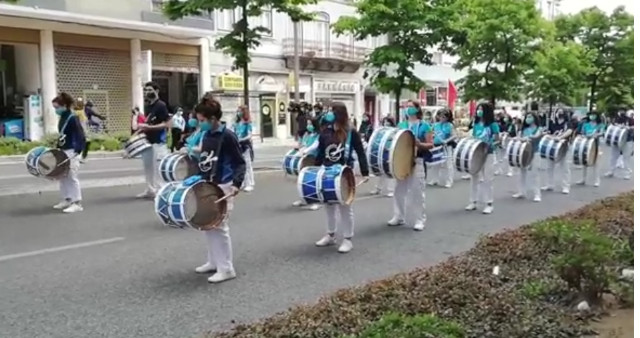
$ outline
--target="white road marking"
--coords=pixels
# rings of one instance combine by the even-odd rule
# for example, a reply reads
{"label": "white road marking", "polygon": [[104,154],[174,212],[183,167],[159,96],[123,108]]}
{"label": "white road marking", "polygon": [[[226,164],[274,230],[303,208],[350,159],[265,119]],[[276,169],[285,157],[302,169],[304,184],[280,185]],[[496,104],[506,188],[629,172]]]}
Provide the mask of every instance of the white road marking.
{"label": "white road marking", "polygon": [[126,238],[120,237],[116,237],[114,238],[106,239],[86,242],[57,247],[27,252],[22,253],[5,255],[0,257],[0,262],[29,257],[45,254],[87,247],[100,245],[107,244],[124,240]]}

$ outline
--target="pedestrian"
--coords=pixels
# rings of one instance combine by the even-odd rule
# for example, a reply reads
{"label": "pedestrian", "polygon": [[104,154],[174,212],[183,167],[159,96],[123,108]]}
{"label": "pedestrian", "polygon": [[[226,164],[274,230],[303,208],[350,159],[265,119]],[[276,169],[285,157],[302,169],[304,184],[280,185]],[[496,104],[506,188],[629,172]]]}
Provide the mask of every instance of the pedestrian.
{"label": "pedestrian", "polygon": [[88,137],[89,131],[88,120],[84,108],[84,101],[82,97],[77,97],[74,103],[73,111],[82,126],[85,137],[86,143],[85,141],[85,146],[83,150],[81,158],[79,161],[81,163],[85,163],[87,157],[91,142],[90,138]]}
{"label": "pedestrian", "polygon": [[[554,176],[556,167],[559,167],[561,175],[560,183],[561,185],[561,190],[563,194],[569,194],[570,190],[571,175],[572,155],[568,154],[557,162],[547,159],[547,181],[541,188],[542,191],[553,191],[556,185],[556,181]],[[572,137],[577,126],[575,122],[568,117],[571,115],[563,110],[558,110],[550,120],[548,132],[552,137],[558,140],[565,140],[570,149]]]}
{"label": "pedestrian", "polygon": [[173,116],[171,119],[171,132],[172,140],[170,148],[170,152],[173,152],[177,150],[180,150],[181,146],[180,145],[182,137],[182,133],[184,132],[186,123],[183,114],[183,110],[181,107],[177,107]]}
{"label": "pedestrian", "polygon": [[535,114],[530,112],[525,115],[523,127],[519,137],[521,141],[529,142],[531,144],[533,153],[531,162],[529,166],[520,168],[520,177],[518,189],[518,192],[513,195],[513,198],[519,199],[525,197],[529,192],[533,192],[533,202],[541,202],[541,197],[539,177],[539,158],[538,145],[543,133],[543,129],[540,125],[540,118]]}
{"label": "pedestrian", "polygon": [[581,122],[581,126],[579,130],[579,134],[591,139],[595,139],[595,145],[596,159],[593,166],[583,166],[582,171],[582,179],[577,182],[578,185],[586,185],[589,172],[591,172],[593,176],[593,187],[600,187],[599,160],[599,139],[603,134],[604,127],[600,113],[595,111],[590,111],[587,115],[586,120]]}
{"label": "pedestrian", "polygon": [[238,107],[237,115],[239,120],[235,126],[234,130],[237,136],[245,162],[246,173],[243,188],[244,192],[250,192],[254,190],[255,185],[255,181],[252,163],[253,161],[252,132],[251,116],[248,107],[244,105]]}
{"label": "pedestrian", "polygon": [[131,111],[132,116],[131,119],[131,135],[134,135],[139,129],[139,125],[142,124],[146,123],[146,119],[144,115],[140,110],[139,107],[134,107]]}
{"label": "pedestrian", "polygon": [[94,132],[99,132],[104,130],[104,124],[106,120],[106,117],[100,114],[95,111],[93,101],[87,100],[84,106],[84,111],[87,119],[88,125],[90,130]]}
{"label": "pedestrian", "polygon": [[[346,165],[352,168],[354,163],[351,153],[355,150],[357,155],[361,173],[364,178],[369,176],[367,160],[361,140],[356,130],[349,122],[349,115],[346,106],[341,102],[334,102],[331,107],[331,111],[324,114],[323,119],[329,125],[319,136],[318,154],[316,161],[316,166],[332,167],[336,165]],[[338,249],[339,253],[349,253],[353,247],[352,239],[354,235],[354,214],[352,205],[327,204],[325,208],[327,215],[327,234],[314,244],[320,248],[336,244],[336,231],[341,230],[343,239]]]}
{"label": "pedestrian", "polygon": [[68,174],[60,179],[59,183],[62,200],[54,206],[54,209],[61,210],[65,213],[73,213],[83,211],[82,202],[81,186],[78,178],[79,160],[86,143],[84,131],[82,126],[78,118],[72,111],[74,100],[69,94],[62,92],[52,100],[52,105],[55,110],[55,113],[59,116],[58,129],[59,136],[58,141],[58,148],[62,150],[68,156],[69,168]]}
{"label": "pedestrian", "polygon": [[434,124],[434,146],[441,146],[444,150],[445,162],[436,165],[432,167],[435,170],[430,175],[432,178],[428,185],[442,185],[442,181],[444,181],[444,188],[451,188],[453,183],[453,176],[454,172],[453,167],[453,148],[449,146],[455,137],[454,132],[454,127],[452,123],[453,115],[450,109],[446,108],[443,108],[436,113],[436,119],[439,121]]}
{"label": "pedestrian", "polygon": [[[297,148],[303,157],[309,155],[313,156],[314,160],[316,159],[318,152],[319,140],[319,124],[316,118],[309,117],[307,120],[307,132],[299,143]],[[292,205],[298,207],[305,206],[305,201],[303,199],[294,201]],[[319,209],[320,205],[316,203],[308,205],[308,209],[314,211]]]}
{"label": "pedestrian", "polygon": [[142,158],[145,175],[146,187],[145,191],[137,196],[139,198],[153,198],[156,192],[160,187],[159,176],[156,164],[157,160],[164,150],[166,152],[166,131],[169,125],[170,119],[169,113],[166,105],[163,101],[159,99],[159,85],[152,81],[146,83],[144,87],[145,99],[146,106],[145,111],[146,122],[138,125],[139,130],[145,134],[148,142],[153,146],[142,153]]}
{"label": "pedestrian", "polygon": [[[416,155],[412,173],[405,179],[396,181],[394,192],[393,205],[393,217],[386,223],[390,226],[397,226],[405,224],[405,217],[407,208],[411,212],[415,213],[413,229],[420,232],[424,229],[426,220],[426,200],[425,196],[426,180],[427,171],[426,164],[430,156],[429,149],[433,148],[433,131],[431,125],[422,118],[421,108],[419,102],[412,102],[414,103],[406,109],[407,119],[406,129],[411,131],[415,139],[416,147],[415,151]],[[409,207],[406,206],[408,201]]]}
{"label": "pedestrian", "polygon": [[[386,177],[385,175],[379,175],[375,187],[370,193],[372,195],[378,195],[384,192],[386,197],[394,197],[394,183],[395,185],[394,179]],[[384,127],[395,127],[395,120],[390,113],[382,119],[381,124]]]}
{"label": "pedestrian", "polygon": [[[218,185],[225,195],[236,196],[243,182],[245,173],[245,161],[241,152],[239,143],[232,131],[228,130],[222,120],[222,111],[219,103],[211,97],[206,104],[201,104],[196,107],[196,112],[200,127],[203,132],[202,143],[202,150],[198,166],[201,178]],[[218,283],[235,278],[236,274],[233,264],[232,245],[229,229],[229,217],[234,207],[234,197],[226,198],[227,206],[227,213],[222,223],[219,227],[204,232],[207,242],[208,255],[207,262],[194,270],[198,273],[215,273],[207,279],[211,283]]]}
{"label": "pedestrian", "polygon": [[474,138],[481,140],[489,145],[488,155],[481,170],[477,173],[470,176],[471,183],[470,202],[464,210],[470,211],[477,210],[477,202],[484,202],[485,206],[483,210],[483,214],[492,214],[494,207],[493,188],[494,174],[494,170],[493,166],[495,154],[495,145],[499,137],[499,127],[494,118],[492,105],[488,103],[480,103],[477,108],[474,119],[471,123],[472,127],[471,133]]}

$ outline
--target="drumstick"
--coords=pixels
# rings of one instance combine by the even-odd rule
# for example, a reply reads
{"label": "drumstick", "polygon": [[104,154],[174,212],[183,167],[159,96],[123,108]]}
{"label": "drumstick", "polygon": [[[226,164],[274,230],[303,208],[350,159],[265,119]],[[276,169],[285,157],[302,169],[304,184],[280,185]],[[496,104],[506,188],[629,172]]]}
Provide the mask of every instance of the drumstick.
{"label": "drumstick", "polygon": [[216,204],[229,198],[233,196],[233,194],[228,194],[220,198],[214,202]]}
{"label": "drumstick", "polygon": [[363,180],[356,184],[356,187],[360,186],[362,184],[368,182],[366,181],[370,181],[369,180],[368,176],[367,178],[364,178]]}
{"label": "drumstick", "polygon": [[62,165],[74,158],[75,158],[79,155],[77,154],[71,157],[69,157],[61,162],[61,163],[57,165],[57,167]]}

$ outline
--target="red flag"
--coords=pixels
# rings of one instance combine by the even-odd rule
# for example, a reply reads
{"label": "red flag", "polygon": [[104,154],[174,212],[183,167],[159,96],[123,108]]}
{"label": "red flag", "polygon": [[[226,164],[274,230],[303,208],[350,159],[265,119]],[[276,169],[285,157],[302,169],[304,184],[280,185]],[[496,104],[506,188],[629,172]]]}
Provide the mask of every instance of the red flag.
{"label": "red flag", "polygon": [[447,97],[447,101],[449,109],[454,110],[455,106],[455,103],[457,99],[457,90],[455,86],[451,80],[448,81]]}
{"label": "red flag", "polygon": [[475,100],[473,100],[469,102],[469,113],[471,118],[475,117],[476,108],[476,104]]}

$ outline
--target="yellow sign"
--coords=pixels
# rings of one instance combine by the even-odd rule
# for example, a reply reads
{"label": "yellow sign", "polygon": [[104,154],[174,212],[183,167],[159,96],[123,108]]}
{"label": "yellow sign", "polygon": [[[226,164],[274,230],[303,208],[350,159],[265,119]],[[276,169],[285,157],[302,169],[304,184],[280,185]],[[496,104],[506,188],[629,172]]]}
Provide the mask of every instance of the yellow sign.
{"label": "yellow sign", "polygon": [[244,89],[244,85],[243,78],[240,76],[232,74],[225,74],[217,77],[217,81],[218,89],[224,90],[235,91],[241,91]]}

